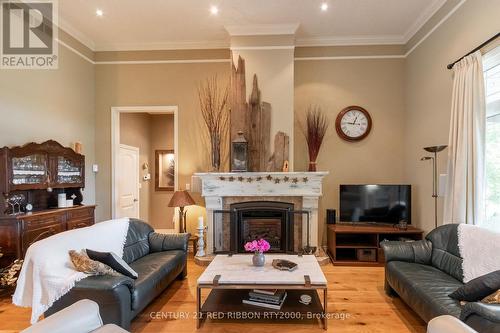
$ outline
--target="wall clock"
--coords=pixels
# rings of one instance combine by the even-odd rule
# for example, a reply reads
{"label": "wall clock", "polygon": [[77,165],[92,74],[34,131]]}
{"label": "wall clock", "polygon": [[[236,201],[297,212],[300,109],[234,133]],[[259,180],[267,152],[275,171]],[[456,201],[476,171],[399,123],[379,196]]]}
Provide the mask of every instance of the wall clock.
{"label": "wall clock", "polygon": [[343,139],[347,141],[359,141],[367,137],[371,130],[372,126],[372,120],[369,113],[364,108],[357,106],[350,106],[343,109],[338,115],[336,119],[336,130],[339,136]]}

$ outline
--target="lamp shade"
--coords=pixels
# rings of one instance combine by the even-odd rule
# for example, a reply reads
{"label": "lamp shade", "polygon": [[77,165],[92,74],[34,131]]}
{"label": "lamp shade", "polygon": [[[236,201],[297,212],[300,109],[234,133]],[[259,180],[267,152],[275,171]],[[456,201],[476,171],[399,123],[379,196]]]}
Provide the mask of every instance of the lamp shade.
{"label": "lamp shade", "polygon": [[170,207],[183,207],[196,204],[195,203],[195,202],[192,198],[187,191],[176,191],[172,197],[168,205]]}

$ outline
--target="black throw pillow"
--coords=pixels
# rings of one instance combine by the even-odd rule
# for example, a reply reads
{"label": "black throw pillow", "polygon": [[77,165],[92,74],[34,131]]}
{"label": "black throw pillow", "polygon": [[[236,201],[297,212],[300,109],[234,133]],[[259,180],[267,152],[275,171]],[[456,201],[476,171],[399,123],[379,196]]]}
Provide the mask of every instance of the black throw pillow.
{"label": "black throw pillow", "polygon": [[88,249],[86,249],[87,254],[90,259],[106,264],[114,270],[124,275],[134,279],[138,279],[138,273],[133,270],[122,258],[118,257],[115,253],[111,252],[103,252],[95,251]]}
{"label": "black throw pillow", "polygon": [[449,297],[457,300],[464,301],[472,302],[479,301],[497,291],[500,287],[500,270],[497,270],[474,279],[468,282],[449,295]]}

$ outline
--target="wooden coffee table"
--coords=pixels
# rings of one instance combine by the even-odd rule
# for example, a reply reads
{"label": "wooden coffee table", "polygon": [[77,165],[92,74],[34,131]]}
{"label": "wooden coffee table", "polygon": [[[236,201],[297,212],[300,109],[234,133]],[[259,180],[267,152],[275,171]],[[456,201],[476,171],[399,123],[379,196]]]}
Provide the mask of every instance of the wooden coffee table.
{"label": "wooden coffee table", "polygon": [[[252,255],[239,255],[217,255],[199,278],[197,282],[197,329],[208,316],[212,319],[311,319],[319,319],[322,323],[325,330],[327,329],[327,281],[314,255],[306,255],[302,256],[281,254],[267,254],[265,267],[256,267],[252,265]],[[252,289],[282,289],[287,290],[287,296],[280,311],[243,304],[242,299],[248,296],[248,291]],[[298,264],[298,268],[293,271],[280,271],[271,266],[273,259],[284,259],[292,261]],[[299,302],[299,297],[304,294],[312,296],[312,301],[308,306]],[[204,302],[202,302],[202,288],[211,290]],[[319,293],[323,291],[323,302],[321,302]]]}

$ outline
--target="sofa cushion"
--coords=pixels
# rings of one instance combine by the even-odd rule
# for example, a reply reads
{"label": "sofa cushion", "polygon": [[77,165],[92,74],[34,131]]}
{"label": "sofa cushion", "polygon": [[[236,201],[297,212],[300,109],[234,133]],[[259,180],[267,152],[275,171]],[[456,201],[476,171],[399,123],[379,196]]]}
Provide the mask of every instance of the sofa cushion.
{"label": "sofa cushion", "polygon": [[464,285],[459,288],[449,295],[451,297],[458,300],[472,302],[479,301],[488,296],[492,294],[496,291],[500,289],[500,270],[483,275],[468,282]]}
{"label": "sofa cushion", "polygon": [[458,224],[448,224],[439,227],[430,232],[426,237],[426,239],[432,242],[432,266],[438,268],[442,271],[452,276],[456,279],[463,282],[462,259],[459,252],[458,241]]}
{"label": "sofa cushion", "polygon": [[148,224],[140,220],[131,218],[130,220],[129,227],[123,253],[123,258],[125,262],[129,264],[146,255],[150,253],[149,238],[149,234],[155,230]]}
{"label": "sofa cushion", "polygon": [[86,252],[90,259],[95,260],[104,264],[110,267],[114,270],[128,277],[135,279],[139,276],[122,258],[118,257],[115,253],[111,252],[103,252],[86,249]]}
{"label": "sofa cushion", "polygon": [[386,277],[389,284],[410,307],[419,314],[421,318],[427,321],[439,315],[451,315],[455,317],[459,317],[461,311],[460,302],[447,296],[462,285],[463,283],[433,266],[405,262],[393,261],[386,264]]}
{"label": "sofa cushion", "polygon": [[132,308],[135,314],[142,311],[153,299],[163,292],[163,291],[183,270],[186,259],[186,252],[178,250],[152,253],[135,261],[130,266],[140,275],[135,282],[135,288],[132,294]]}

